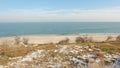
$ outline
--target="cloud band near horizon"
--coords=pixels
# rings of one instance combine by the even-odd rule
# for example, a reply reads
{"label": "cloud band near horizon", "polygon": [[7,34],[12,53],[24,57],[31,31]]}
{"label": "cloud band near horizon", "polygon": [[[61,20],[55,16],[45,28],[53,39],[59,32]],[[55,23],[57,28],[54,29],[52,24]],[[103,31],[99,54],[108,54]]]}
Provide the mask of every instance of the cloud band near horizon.
{"label": "cloud band near horizon", "polygon": [[81,9],[83,10],[79,9],[55,9],[57,10],[51,9],[26,9],[28,10],[24,9],[17,9],[9,10],[4,12],[0,12],[0,22],[92,22],[96,21],[101,22],[120,22],[120,8],[113,8],[109,9],[83,9],[85,10]]}

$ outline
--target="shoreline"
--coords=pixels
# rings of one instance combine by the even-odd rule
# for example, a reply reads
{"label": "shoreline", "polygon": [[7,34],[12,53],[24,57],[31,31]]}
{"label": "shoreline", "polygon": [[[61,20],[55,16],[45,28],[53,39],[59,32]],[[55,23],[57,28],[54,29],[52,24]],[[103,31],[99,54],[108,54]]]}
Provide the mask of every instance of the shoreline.
{"label": "shoreline", "polygon": [[6,36],[0,36],[0,40],[2,38],[14,37],[19,36],[21,37],[22,36],[69,36],[82,35],[120,35],[120,33],[81,33],[77,34],[30,34],[22,35],[18,35]]}
{"label": "shoreline", "polygon": [[[30,45],[31,43],[35,44],[39,44],[52,43],[58,43],[58,42],[67,38],[71,39],[70,40],[70,43],[74,43],[76,38],[77,37],[81,36],[82,37],[87,36],[88,37],[92,37],[94,41],[99,41],[97,42],[105,41],[106,40],[108,36],[112,36],[114,38],[111,40],[115,40],[118,35],[120,35],[120,33],[92,33],[88,34],[84,33],[85,34],[77,34],[63,35],[58,35],[54,34],[53,36],[53,34],[45,35],[37,35],[39,34],[33,35],[22,35],[17,37],[26,38],[28,38]],[[0,43],[2,43],[4,41],[13,42],[14,41],[14,37],[15,37],[17,36],[12,36],[10,37],[0,37]]]}

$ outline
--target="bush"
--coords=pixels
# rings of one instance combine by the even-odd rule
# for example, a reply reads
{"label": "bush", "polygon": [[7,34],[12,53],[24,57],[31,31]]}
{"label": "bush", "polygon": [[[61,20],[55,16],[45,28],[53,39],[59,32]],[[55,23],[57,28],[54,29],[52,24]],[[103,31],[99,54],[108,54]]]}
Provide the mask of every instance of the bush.
{"label": "bush", "polygon": [[93,41],[92,37],[88,37],[87,36],[83,37],[77,37],[75,41],[77,43],[84,43],[89,42],[93,42]]}
{"label": "bush", "polygon": [[120,41],[120,35],[119,34],[116,38],[116,41]]}
{"label": "bush", "polygon": [[15,44],[16,45],[20,44],[20,37],[17,36],[14,38]]}
{"label": "bush", "polygon": [[75,41],[77,43],[85,42],[83,41],[85,40],[81,37],[77,37]]}
{"label": "bush", "polygon": [[69,38],[66,38],[66,39],[59,41],[58,44],[68,44],[69,42]]}
{"label": "bush", "polygon": [[93,42],[93,38],[91,37],[89,37],[88,40],[88,42]]}
{"label": "bush", "polygon": [[110,41],[113,37],[112,36],[108,36],[106,40],[106,41]]}
{"label": "bush", "polygon": [[23,38],[23,43],[24,45],[28,45],[28,38]]}

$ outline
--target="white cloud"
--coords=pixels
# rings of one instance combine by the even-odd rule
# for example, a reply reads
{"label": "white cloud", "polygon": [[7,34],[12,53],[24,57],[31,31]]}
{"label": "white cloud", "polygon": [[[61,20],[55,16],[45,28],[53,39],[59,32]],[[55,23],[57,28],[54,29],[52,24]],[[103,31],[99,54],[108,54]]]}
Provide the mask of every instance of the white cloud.
{"label": "white cloud", "polygon": [[59,21],[57,22],[66,21],[72,21],[70,22],[75,21],[75,22],[84,21],[113,21],[117,22],[119,21],[120,23],[120,9],[118,6],[117,8],[105,9],[98,9],[88,10],[90,9],[86,10],[72,9],[61,9],[57,10],[47,9],[28,9],[30,10],[22,9],[18,9],[4,12],[0,12],[0,22],[52,22]]}

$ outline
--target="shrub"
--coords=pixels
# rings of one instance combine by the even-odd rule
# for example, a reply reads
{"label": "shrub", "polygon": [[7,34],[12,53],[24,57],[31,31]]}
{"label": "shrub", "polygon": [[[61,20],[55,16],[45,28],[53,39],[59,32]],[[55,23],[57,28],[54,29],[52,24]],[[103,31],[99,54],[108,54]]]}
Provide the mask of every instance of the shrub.
{"label": "shrub", "polygon": [[23,38],[23,43],[24,45],[28,45],[28,38]]}
{"label": "shrub", "polygon": [[89,42],[93,42],[93,38],[91,37],[90,37],[84,36],[86,37],[77,37],[75,41],[77,43],[84,43]]}
{"label": "shrub", "polygon": [[113,37],[112,36],[108,36],[106,40],[106,41],[110,41]]}
{"label": "shrub", "polygon": [[14,39],[16,45],[19,44],[20,44],[20,37],[16,36]]}
{"label": "shrub", "polygon": [[77,37],[75,41],[77,42],[75,43],[79,43],[84,42],[84,39],[81,37]]}
{"label": "shrub", "polygon": [[119,34],[116,38],[116,41],[120,41],[120,35]]}
{"label": "shrub", "polygon": [[93,38],[91,37],[89,37],[88,40],[88,42],[93,42]]}
{"label": "shrub", "polygon": [[66,38],[66,39],[59,41],[58,44],[68,44],[69,42],[69,38]]}

